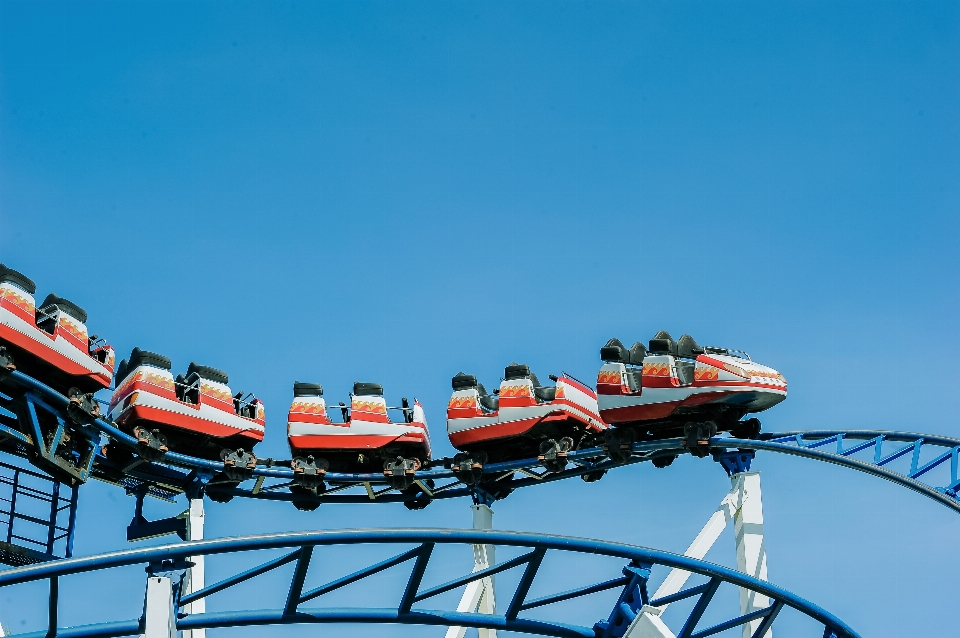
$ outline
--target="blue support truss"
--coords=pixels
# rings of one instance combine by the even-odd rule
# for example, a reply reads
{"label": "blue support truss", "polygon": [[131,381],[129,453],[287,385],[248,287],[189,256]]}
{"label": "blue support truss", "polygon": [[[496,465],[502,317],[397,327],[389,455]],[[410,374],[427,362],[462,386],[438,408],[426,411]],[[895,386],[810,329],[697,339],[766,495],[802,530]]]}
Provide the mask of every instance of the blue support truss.
{"label": "blue support truss", "polygon": [[[291,533],[191,542],[53,562],[0,572],[0,588],[42,580],[50,581],[49,628],[38,632],[14,634],[20,638],[136,635],[144,631],[144,619],[112,620],[99,625],[57,628],[59,579],[75,574],[134,565],[145,565],[149,574],[167,573],[175,577],[190,565],[190,556],[224,557],[231,564],[238,562],[236,554],[261,550],[287,550],[285,554],[182,597],[177,583],[174,587],[179,630],[222,627],[354,622],[477,627],[548,636],[590,638],[620,638],[645,604],[658,605],[696,597],[693,608],[684,621],[677,638],[701,638],[763,618],[757,638],[766,632],[783,609],[790,608],[822,624],[825,634],[842,638],[859,638],[855,631],[825,610],[772,584],[714,564],[648,548],[585,539],[545,535],[446,529],[381,529]],[[576,589],[527,600],[545,558],[549,553],[576,554],[581,561],[600,556],[619,558],[626,563],[621,576]],[[292,563],[292,574],[279,606],[273,609],[219,611],[185,615],[184,606]],[[511,569],[524,570],[502,613],[470,613],[421,605],[448,591]],[[348,575],[305,590],[315,547],[357,545],[396,545],[413,547]],[[520,549],[520,556],[500,564],[424,588],[436,546],[452,544],[493,545]],[[542,620],[525,615],[525,611],[621,587],[607,621],[590,624]],[[727,583],[769,596],[771,606],[698,630],[698,626],[719,587]],[[397,594],[395,607],[379,608],[362,605],[369,598],[362,587],[364,579],[403,564],[410,564],[407,582]],[[648,601],[646,585],[653,569],[680,568],[699,576],[705,583],[658,600]],[[352,591],[361,605],[356,607],[304,607],[331,592],[359,583]],[[444,574],[450,569],[445,563],[437,568]]]}

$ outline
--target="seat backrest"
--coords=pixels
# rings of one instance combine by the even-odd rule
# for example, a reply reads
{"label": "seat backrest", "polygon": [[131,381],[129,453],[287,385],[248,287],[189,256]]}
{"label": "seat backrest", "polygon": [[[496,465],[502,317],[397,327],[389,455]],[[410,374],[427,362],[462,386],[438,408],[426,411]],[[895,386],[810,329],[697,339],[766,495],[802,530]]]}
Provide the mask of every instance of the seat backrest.
{"label": "seat backrest", "polygon": [[118,388],[122,382],[126,377],[128,372],[128,361],[123,358],[117,366],[115,372],[113,380],[114,380],[114,387]]}
{"label": "seat backrest", "polygon": [[374,383],[355,382],[353,386],[353,394],[359,396],[383,396],[383,389],[382,385]]}
{"label": "seat backrest", "polygon": [[528,379],[532,376],[529,367],[525,364],[519,364],[514,362],[505,367],[504,378],[505,380]]}
{"label": "seat backrest", "polygon": [[600,357],[602,361],[614,363],[616,362],[629,363],[629,354],[621,341],[615,338],[611,338],[600,350]]}
{"label": "seat backrest", "polygon": [[293,387],[294,397],[311,397],[309,396],[318,397],[323,396],[323,389],[321,384],[303,383],[296,381],[295,382]]}
{"label": "seat backrest", "polygon": [[694,359],[699,355],[705,353],[704,348],[698,345],[694,339],[688,334],[684,334],[677,343],[678,355],[681,357]]}
{"label": "seat backrest", "polygon": [[478,385],[477,379],[475,375],[466,374],[462,372],[457,372],[459,373],[452,378],[452,389],[455,391],[469,389],[477,387]]}
{"label": "seat backrest", "polygon": [[132,371],[141,365],[148,365],[165,370],[170,370],[172,366],[170,359],[167,357],[153,352],[145,351],[135,347],[131,353],[127,370]]}
{"label": "seat backrest", "polygon": [[641,366],[645,357],[646,357],[647,351],[646,347],[640,342],[634,343],[629,352],[629,363],[633,365]]}
{"label": "seat backrest", "polygon": [[195,362],[191,362],[188,367],[187,374],[188,379],[194,372],[201,378],[227,385],[229,381],[227,373],[221,370],[214,368],[200,365]]}
{"label": "seat backrest", "polygon": [[36,286],[33,281],[18,271],[8,268],[4,264],[0,264],[0,284],[6,283],[10,283],[31,295],[34,295],[36,291]]}
{"label": "seat backrest", "polygon": [[666,331],[659,331],[649,343],[649,353],[659,355],[668,355],[677,356],[677,346],[671,335]]}

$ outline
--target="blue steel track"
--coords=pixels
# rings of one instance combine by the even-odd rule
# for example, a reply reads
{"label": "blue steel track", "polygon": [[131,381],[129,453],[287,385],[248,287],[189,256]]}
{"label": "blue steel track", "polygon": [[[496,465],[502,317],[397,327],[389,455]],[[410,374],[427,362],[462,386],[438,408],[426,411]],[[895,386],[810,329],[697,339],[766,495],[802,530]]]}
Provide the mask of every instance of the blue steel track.
{"label": "blue steel track", "polygon": [[[958,462],[960,458],[960,439],[920,433],[866,430],[820,430],[761,434],[757,439],[739,439],[723,436],[711,438],[710,444],[716,454],[729,449],[780,453],[830,463],[887,480],[921,494],[960,513]],[[113,474],[123,473],[128,490],[141,485],[156,497],[167,498],[199,488],[221,494],[222,498],[243,497],[286,501],[311,500],[309,496],[291,494],[288,490],[297,480],[287,461],[261,460],[251,473],[252,487],[221,486],[209,481],[225,469],[222,463],[167,451],[159,463],[140,461],[126,467],[113,467]],[[470,497],[484,501],[496,500],[498,496],[461,482],[450,469],[442,467],[417,471],[416,476],[420,492],[402,493],[389,487],[382,473],[327,473],[325,477],[326,491],[311,499],[318,504],[341,502],[355,503],[427,501],[447,498]],[[595,474],[626,465],[688,453],[681,438],[633,443],[631,458],[624,463],[611,461],[600,447],[571,451],[567,458],[574,466],[560,472],[547,472],[533,459],[486,464],[483,472],[488,487],[505,480],[509,491],[587,474]],[[4,376],[25,391],[27,398],[61,412],[64,421],[68,399],[39,381],[16,371],[8,371]],[[101,434],[134,450],[138,449],[136,439],[100,417],[87,427],[95,434]],[[96,470],[112,464],[98,452],[91,468],[93,476],[110,481],[108,473]],[[949,468],[949,477],[938,485],[923,481],[935,468]],[[911,459],[910,470],[899,473],[887,466],[907,455]],[[853,457],[868,452],[874,451],[871,459]],[[360,493],[343,493],[355,487]],[[891,451],[891,444],[901,444]]]}
{"label": "blue steel track", "polygon": [[[784,608],[792,608],[824,626],[824,636],[859,638],[857,633],[836,617],[816,605],[774,585],[721,566],[654,549],[595,540],[535,534],[444,529],[379,529],[290,533],[189,542],[50,562],[0,572],[0,587],[45,580],[50,582],[49,627],[43,631],[13,635],[23,638],[47,636],[96,638],[142,634],[144,618],[115,621],[71,628],[57,628],[59,581],[72,575],[142,564],[150,574],[182,573],[190,557],[229,554],[232,561],[237,553],[259,550],[293,549],[287,554],[241,572],[194,593],[179,598],[177,606],[205,598],[281,566],[295,563],[283,606],[273,609],[225,611],[184,615],[177,620],[177,629],[324,623],[379,623],[481,627],[548,636],[586,638],[614,638],[622,635],[643,605],[659,606],[685,599],[696,599],[676,638],[702,638],[762,618],[753,636],[764,636]],[[595,555],[624,559],[625,566],[608,580],[530,600],[527,595],[548,552],[577,553],[585,560]],[[502,613],[484,614],[415,607],[417,603],[491,575],[515,568],[524,570]],[[520,556],[484,570],[473,572],[425,589],[421,586],[435,546],[448,544],[493,545],[527,550]],[[405,552],[314,588],[303,591],[314,547],[357,544],[402,545]],[[304,603],[398,565],[413,562],[405,587],[396,593],[397,607],[303,607]],[[621,590],[608,620],[588,626],[521,617],[523,612],[606,590]],[[770,597],[769,607],[703,628],[697,629],[717,589],[726,582]],[[665,598],[650,600],[646,585],[655,566],[684,569],[703,578],[704,582]]]}

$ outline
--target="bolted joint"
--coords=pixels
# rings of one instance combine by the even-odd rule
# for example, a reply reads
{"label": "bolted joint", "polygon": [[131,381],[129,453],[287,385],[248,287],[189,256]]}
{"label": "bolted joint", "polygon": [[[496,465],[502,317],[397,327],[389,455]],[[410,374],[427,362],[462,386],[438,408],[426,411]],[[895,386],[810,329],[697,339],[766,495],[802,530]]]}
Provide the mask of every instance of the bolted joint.
{"label": "bolted joint", "polygon": [[692,455],[699,458],[704,458],[710,454],[710,439],[717,435],[717,426],[715,422],[711,421],[704,422],[689,422],[684,425],[684,438],[682,445],[687,448]]}
{"label": "bolted joint", "polygon": [[242,481],[252,477],[256,464],[257,460],[253,453],[245,451],[242,447],[235,450],[225,449],[221,451],[220,457],[224,464],[224,473],[229,480],[236,481]]}
{"label": "bolted joint", "polygon": [[312,454],[305,457],[297,457],[292,460],[291,464],[294,474],[294,483],[299,486],[314,490],[323,485],[323,480],[329,468],[329,463],[326,459],[320,458],[315,458]]}
{"label": "bolted joint", "polygon": [[134,430],[134,435],[137,439],[137,453],[144,459],[151,462],[160,460],[169,449],[167,443],[166,436],[157,429],[149,430],[145,428],[137,427]]}
{"label": "bolted joint", "polygon": [[455,455],[451,465],[451,469],[455,476],[466,485],[471,486],[478,484],[481,481],[483,473],[483,466],[487,461],[488,457],[484,451],[470,453],[460,453]]}
{"label": "bolted joint", "polygon": [[539,453],[537,460],[544,468],[551,472],[559,472],[564,470],[567,464],[567,459],[568,453],[573,447],[574,443],[572,438],[568,437],[563,437],[559,440],[551,439],[547,439],[540,444]]}
{"label": "bolted joint", "polygon": [[68,390],[69,402],[67,408],[67,414],[70,419],[79,426],[88,425],[92,423],[101,416],[99,404],[95,399],[93,393],[83,393],[77,388],[73,387]]}
{"label": "bolted joint", "polygon": [[383,472],[388,483],[394,488],[400,490],[406,490],[414,484],[416,471],[420,469],[421,465],[420,460],[415,458],[411,459],[400,457],[385,462]]}

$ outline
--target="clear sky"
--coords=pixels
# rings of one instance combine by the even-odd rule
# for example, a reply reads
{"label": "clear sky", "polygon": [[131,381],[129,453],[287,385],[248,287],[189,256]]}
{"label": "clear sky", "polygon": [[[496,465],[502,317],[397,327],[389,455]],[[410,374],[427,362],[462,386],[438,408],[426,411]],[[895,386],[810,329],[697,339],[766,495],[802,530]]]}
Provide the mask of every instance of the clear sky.
{"label": "clear sky", "polygon": [[[329,399],[346,396],[354,379],[383,382],[389,401],[416,395],[426,407],[437,456],[452,454],[443,429],[450,377],[462,369],[493,385],[511,359],[526,362],[542,377],[562,370],[593,381],[605,339],[647,340],[660,329],[743,350],[786,374],[791,396],[762,417],[765,430],[836,428],[900,429],[960,436],[957,369],[960,265],[960,6],[956,2],[455,3],[152,3],[12,2],[0,1],[0,260],[89,310],[89,329],[107,337],[123,357],[135,346],[167,354],[180,371],[192,360],[228,371],[233,389],[253,391],[267,404],[267,434],[258,455],[287,456],[284,419],[294,380],[323,383]],[[770,579],[836,613],[866,636],[945,636],[955,633],[958,515],[889,483],[815,462],[761,455]],[[711,461],[686,458],[661,471],[643,463],[588,485],[576,480],[519,492],[495,506],[497,528],[581,535],[683,551],[729,487],[721,469]],[[236,503],[207,506],[210,536],[335,526],[469,526],[467,502],[443,502],[412,513],[398,506],[328,506],[303,514],[286,504]],[[122,547],[134,503],[117,488],[95,482],[83,488],[76,551],[83,555]],[[108,607],[122,617],[139,614],[142,573],[123,585],[98,575],[64,602],[63,623],[91,622]],[[17,631],[38,627],[45,603],[0,593],[0,622]],[[730,531],[708,558],[734,565]],[[441,635],[441,630],[380,629],[385,636]],[[174,515],[182,503],[149,505],[152,517]],[[801,635],[787,618],[778,636]],[[364,628],[343,628],[336,635],[364,635]]]}

